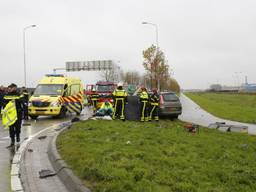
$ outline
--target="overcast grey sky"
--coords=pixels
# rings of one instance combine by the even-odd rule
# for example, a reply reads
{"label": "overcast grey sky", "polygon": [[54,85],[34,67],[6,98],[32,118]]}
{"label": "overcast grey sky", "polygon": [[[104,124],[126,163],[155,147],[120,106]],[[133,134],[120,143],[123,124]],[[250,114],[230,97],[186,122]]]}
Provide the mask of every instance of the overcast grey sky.
{"label": "overcast grey sky", "polygon": [[[0,77],[0,84],[7,85],[10,81],[23,85],[23,61],[22,30],[26,26],[36,23],[37,27],[27,30],[27,58],[29,86],[35,86],[37,82],[44,74],[49,73],[56,67],[64,67],[66,61],[77,60],[111,59],[121,62],[121,67],[125,70],[137,70],[143,72],[142,61],[142,50],[155,43],[155,32],[152,26],[141,24],[142,20],[158,24],[159,30],[159,46],[165,53],[170,65],[174,72],[174,76],[183,88],[206,88],[212,83],[218,82],[222,84],[231,85],[243,80],[247,74],[249,82],[256,82],[255,72],[256,68],[256,0],[129,0],[125,1],[119,0],[16,0],[0,0],[0,62],[1,66]],[[88,72],[70,74],[82,77],[85,83],[93,83],[99,78],[96,73]]]}

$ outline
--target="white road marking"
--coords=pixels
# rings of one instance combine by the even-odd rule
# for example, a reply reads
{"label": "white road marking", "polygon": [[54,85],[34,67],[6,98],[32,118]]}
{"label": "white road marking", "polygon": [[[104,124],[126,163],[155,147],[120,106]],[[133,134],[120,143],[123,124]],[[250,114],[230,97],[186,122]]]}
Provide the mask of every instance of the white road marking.
{"label": "white road marking", "polygon": [[30,141],[35,137],[36,137],[42,133],[48,130],[56,128],[62,124],[68,123],[71,121],[65,121],[67,122],[56,123],[56,124],[46,128],[40,131],[33,135],[28,137],[28,139],[22,142],[19,149],[15,154],[13,160],[14,160],[12,164],[11,175],[11,187],[12,191],[23,191],[23,186],[22,188],[21,181],[19,175],[15,174],[17,173],[17,170],[13,170],[15,166],[16,166],[20,167],[21,157],[21,155],[25,150]]}
{"label": "white road marking", "polygon": [[[60,125],[64,125],[64,123],[67,127],[70,124],[72,124],[70,120],[63,122],[61,122],[57,123],[40,131],[33,135],[29,136],[27,140],[24,140],[21,144],[19,149],[15,154],[13,160],[14,158],[16,162],[12,164],[11,173],[11,189],[12,191],[16,191],[23,192],[23,186],[21,185],[21,181],[18,173],[18,175],[17,176],[17,171],[20,172],[20,170],[12,170],[16,168],[14,167],[16,166],[20,168],[21,158],[22,154],[25,150],[30,141],[35,137],[36,137],[42,133],[46,131],[51,129],[55,129],[59,127]],[[88,119],[88,118],[89,117],[85,118]],[[13,165],[14,164],[15,164],[17,165]]]}

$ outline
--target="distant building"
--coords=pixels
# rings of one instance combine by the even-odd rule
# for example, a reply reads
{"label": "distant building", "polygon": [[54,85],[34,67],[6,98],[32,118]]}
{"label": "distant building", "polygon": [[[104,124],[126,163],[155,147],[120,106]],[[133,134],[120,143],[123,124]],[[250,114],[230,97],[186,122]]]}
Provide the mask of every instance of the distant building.
{"label": "distant building", "polygon": [[242,85],[239,91],[242,92],[256,92],[256,84],[250,84],[246,83]]}
{"label": "distant building", "polygon": [[207,91],[220,92],[238,92],[240,89],[240,87],[236,86],[229,86],[217,84],[212,84],[214,85],[211,85],[209,90]]}

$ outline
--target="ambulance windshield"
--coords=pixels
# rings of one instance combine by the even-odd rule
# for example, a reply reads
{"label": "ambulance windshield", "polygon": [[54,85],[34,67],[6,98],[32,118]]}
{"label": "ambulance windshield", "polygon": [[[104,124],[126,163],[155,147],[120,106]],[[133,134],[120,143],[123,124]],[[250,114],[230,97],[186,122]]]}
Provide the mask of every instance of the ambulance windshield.
{"label": "ambulance windshield", "polygon": [[38,85],[34,92],[34,96],[47,95],[53,96],[57,96],[61,95],[63,91],[64,85],[60,84],[41,84],[39,85]]}

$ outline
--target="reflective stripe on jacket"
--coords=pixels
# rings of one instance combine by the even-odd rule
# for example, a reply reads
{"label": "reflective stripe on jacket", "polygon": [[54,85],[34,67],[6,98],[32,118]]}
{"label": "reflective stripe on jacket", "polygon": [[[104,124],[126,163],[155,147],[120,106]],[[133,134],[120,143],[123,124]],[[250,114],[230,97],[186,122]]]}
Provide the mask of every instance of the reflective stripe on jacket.
{"label": "reflective stripe on jacket", "polygon": [[95,93],[91,95],[91,100],[98,100],[99,96],[97,93]]}
{"label": "reflective stripe on jacket", "polygon": [[149,97],[147,92],[146,91],[142,91],[139,96],[141,102],[142,101],[148,101]]}
{"label": "reflective stripe on jacket", "polygon": [[114,90],[114,92],[112,94],[115,98],[116,99],[118,100],[119,99],[123,100],[126,99],[127,95],[126,91],[122,89],[118,89]]}
{"label": "reflective stripe on jacket", "polygon": [[159,104],[160,98],[158,94],[154,94],[150,96],[150,103],[151,105],[155,105],[158,106]]}
{"label": "reflective stripe on jacket", "polygon": [[18,117],[18,118],[20,117],[21,119],[22,115],[22,111],[24,110],[24,97],[18,93],[12,93],[5,95],[3,99],[3,108],[5,108],[5,106],[10,102],[8,101],[14,100],[16,105],[16,109]]}
{"label": "reflective stripe on jacket", "polygon": [[10,100],[1,112],[2,116],[2,122],[3,126],[7,128],[8,127],[12,125],[16,122],[18,118],[17,115],[17,111],[15,101],[15,99],[11,100]]}

